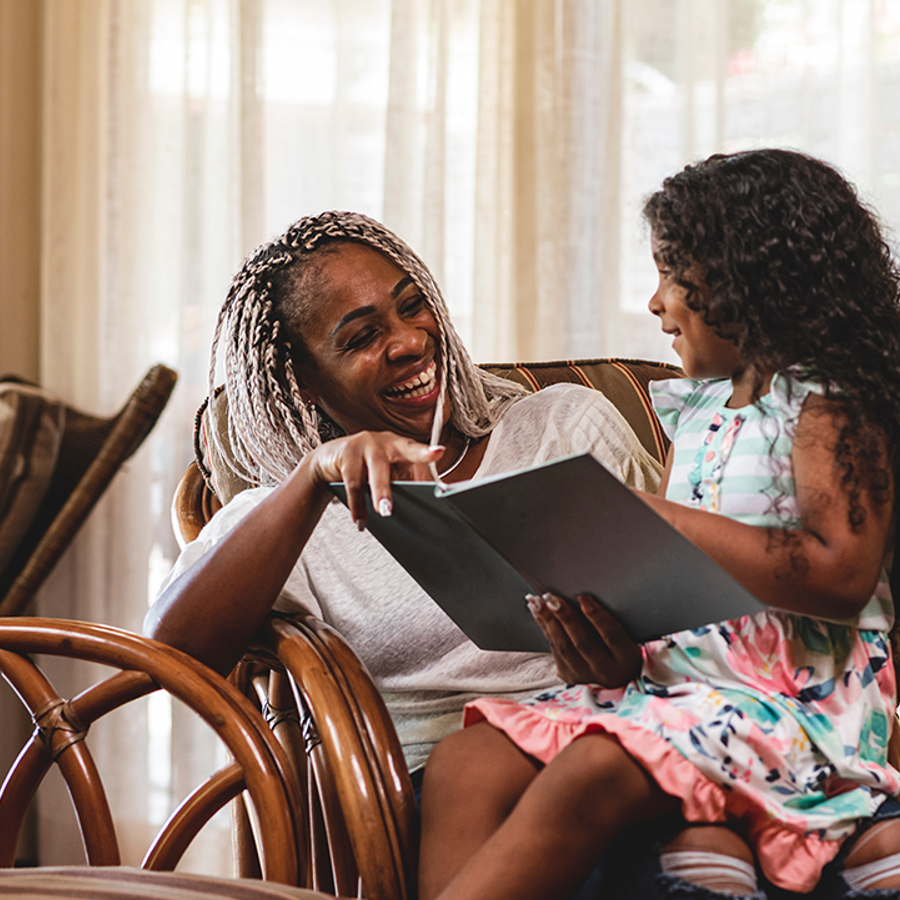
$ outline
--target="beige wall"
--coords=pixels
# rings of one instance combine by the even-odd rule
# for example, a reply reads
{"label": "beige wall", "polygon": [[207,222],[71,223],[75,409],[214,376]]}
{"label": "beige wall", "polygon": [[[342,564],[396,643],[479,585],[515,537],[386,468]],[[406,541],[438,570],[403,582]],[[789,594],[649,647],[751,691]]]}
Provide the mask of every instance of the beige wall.
{"label": "beige wall", "polygon": [[[0,375],[12,373],[37,381],[40,369],[39,346],[39,276],[41,121],[41,3],[36,0],[0,0],[0,324]],[[0,779],[4,775],[29,735],[30,724],[23,708],[6,684],[0,681]],[[19,844],[19,860],[33,860],[35,855],[34,818],[28,821]]]}
{"label": "beige wall", "polygon": [[41,3],[36,0],[0,0],[0,322],[0,375],[12,372],[36,381],[39,373],[39,288],[40,137]]}

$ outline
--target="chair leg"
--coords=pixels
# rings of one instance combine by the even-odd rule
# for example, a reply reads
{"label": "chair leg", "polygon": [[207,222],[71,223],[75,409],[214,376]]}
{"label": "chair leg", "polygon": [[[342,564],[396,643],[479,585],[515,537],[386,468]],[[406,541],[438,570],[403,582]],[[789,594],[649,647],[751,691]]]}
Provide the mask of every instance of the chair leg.
{"label": "chair leg", "polygon": [[262,871],[254,835],[243,794],[232,801],[232,842],[234,858],[234,869],[236,877],[262,879]]}

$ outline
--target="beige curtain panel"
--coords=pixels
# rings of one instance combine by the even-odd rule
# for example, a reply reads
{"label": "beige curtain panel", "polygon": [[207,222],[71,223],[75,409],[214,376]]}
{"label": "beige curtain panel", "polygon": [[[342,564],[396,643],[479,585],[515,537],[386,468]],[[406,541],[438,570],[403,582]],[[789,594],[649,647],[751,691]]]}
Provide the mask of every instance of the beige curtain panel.
{"label": "beige curtain panel", "polygon": [[[4,0],[39,10],[40,106],[40,383],[83,408],[110,411],[149,366],[160,360],[179,372],[179,384],[156,429],[104,498],[38,598],[40,615],[70,617],[136,630],[177,550],[168,514],[175,485],[190,459],[192,415],[204,394],[209,342],[230,277],[248,251],[301,216],[330,208],[353,209],[375,216],[408,240],[436,273],[461,332],[479,362],[614,356],[675,360],[646,310],[655,275],[639,213],[642,197],[689,160],[718,151],[773,144],[804,149],[838,164],[891,225],[900,219],[900,4],[852,0],[420,0]],[[163,696],[93,743],[109,772],[119,755],[130,763],[107,787],[117,812],[124,855],[145,845],[185,786],[221,764],[205,735]],[[72,822],[58,809],[44,804],[39,819],[43,865],[76,862],[79,850]],[[230,872],[228,818],[198,851]],[[21,35],[0,29],[0,56],[12,51]],[[144,754],[120,754],[124,741]]]}

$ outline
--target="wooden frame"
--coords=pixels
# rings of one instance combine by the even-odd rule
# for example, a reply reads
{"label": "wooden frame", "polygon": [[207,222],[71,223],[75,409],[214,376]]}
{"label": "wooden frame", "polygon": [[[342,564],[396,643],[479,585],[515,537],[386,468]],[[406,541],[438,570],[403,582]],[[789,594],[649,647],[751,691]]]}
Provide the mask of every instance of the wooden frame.
{"label": "wooden frame", "polygon": [[[312,616],[286,618],[271,614],[232,677],[247,693],[254,693],[293,764],[302,797],[307,843],[302,852],[301,886],[346,897],[365,897],[371,900],[413,900],[415,893],[418,827],[418,809],[402,750],[384,702],[358,658],[334,629]],[[250,847],[250,857],[243,856],[239,875],[252,875],[256,869],[245,821],[238,824],[238,846]]]}
{"label": "wooden frame", "polygon": [[[54,619],[20,617],[0,620],[0,672],[14,689],[34,720],[36,729],[23,748],[0,789],[0,867],[13,866],[17,839],[27,808],[46,772],[55,762],[65,779],[76,815],[89,865],[120,865],[120,856],[114,826],[100,776],[85,740],[91,723],[126,703],[162,688],[200,715],[226,745],[234,761],[195,790],[169,818],[146,853],[141,867],[158,870],[173,869],[198,831],[222,807],[245,790],[255,807],[266,812],[258,818],[263,873],[267,879],[297,885],[299,851],[304,845],[304,824],[298,817],[299,797],[288,759],[255,709],[237,689],[188,655],[158,642],[105,626]],[[118,671],[70,699],[61,698],[29,655],[35,653],[61,656],[109,666]]]}

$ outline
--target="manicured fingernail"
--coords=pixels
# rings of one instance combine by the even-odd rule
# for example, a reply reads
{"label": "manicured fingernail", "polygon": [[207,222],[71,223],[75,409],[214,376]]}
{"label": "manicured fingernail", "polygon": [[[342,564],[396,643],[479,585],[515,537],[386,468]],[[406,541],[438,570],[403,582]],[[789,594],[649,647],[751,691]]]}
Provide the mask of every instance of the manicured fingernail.
{"label": "manicured fingernail", "polygon": [[378,504],[378,511],[380,516],[385,517],[391,516],[392,512],[392,504],[390,500],[386,498],[382,498]]}
{"label": "manicured fingernail", "polygon": [[543,594],[543,600],[546,605],[551,611],[556,612],[560,610],[560,601],[556,596],[548,593]]}
{"label": "manicured fingernail", "polygon": [[542,602],[541,598],[539,596],[532,594],[527,594],[525,598],[530,611],[534,615],[539,614],[541,610]]}
{"label": "manicured fingernail", "polygon": [[437,444],[432,444],[428,446],[429,451],[440,451],[442,452],[447,448],[443,445]]}

